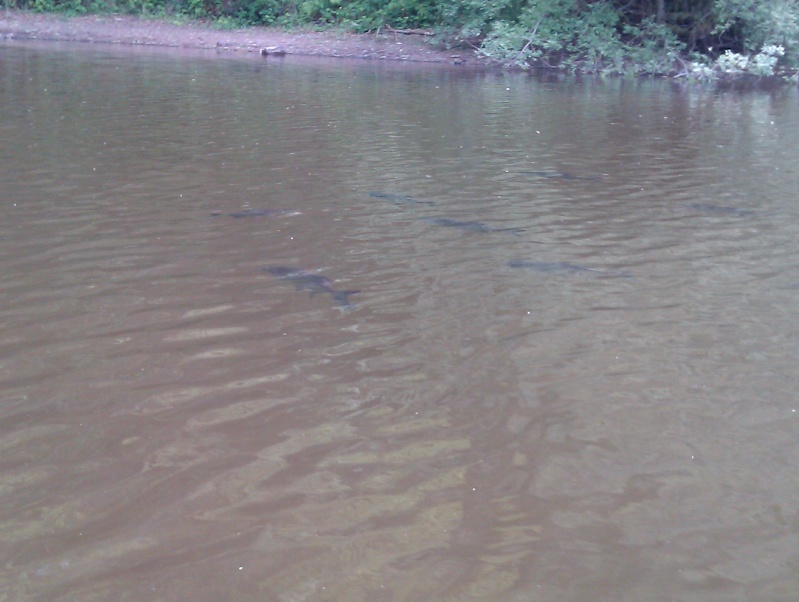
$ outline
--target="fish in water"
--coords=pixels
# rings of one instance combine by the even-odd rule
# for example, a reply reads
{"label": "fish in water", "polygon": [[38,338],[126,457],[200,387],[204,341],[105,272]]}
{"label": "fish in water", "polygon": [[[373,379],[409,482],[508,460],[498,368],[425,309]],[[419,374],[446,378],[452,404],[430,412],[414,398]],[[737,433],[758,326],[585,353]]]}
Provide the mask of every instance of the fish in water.
{"label": "fish in water", "polygon": [[[226,215],[234,218],[255,217],[259,217],[264,216],[268,217],[279,216],[292,216],[302,214],[298,211],[296,211],[273,209],[253,209],[237,212],[227,213]],[[224,214],[220,212],[215,212],[210,215],[216,217]]]}
{"label": "fish in water", "polygon": [[601,179],[596,176],[577,176],[569,173],[552,171],[520,171],[521,174],[535,177],[567,181],[598,181]]}
{"label": "fish in water", "polygon": [[542,262],[523,260],[510,260],[507,265],[513,268],[525,268],[544,273],[563,274],[586,273],[593,273],[601,276],[631,278],[632,276],[629,272],[597,269],[566,262]]}
{"label": "fish in water", "polygon": [[519,228],[494,228],[483,223],[475,221],[460,221],[444,217],[434,218],[422,218],[427,222],[444,227],[452,227],[474,232],[486,233],[491,232],[506,232],[516,236],[526,230]]}
{"label": "fish in water", "polygon": [[311,297],[317,294],[330,294],[334,301],[340,306],[346,308],[351,308],[355,306],[349,301],[348,296],[359,292],[358,290],[335,290],[333,283],[330,279],[321,275],[295,267],[277,266],[264,267],[263,270],[275,276],[292,282],[297,290],[305,290],[309,291]]}
{"label": "fish in water", "polygon": [[703,203],[692,203],[685,206],[688,208],[693,209],[701,212],[710,214],[727,215],[739,217],[755,215],[754,211],[727,206]]}
{"label": "fish in water", "polygon": [[434,205],[434,203],[430,201],[421,201],[409,196],[393,194],[394,193],[376,192],[369,192],[368,195],[373,198],[388,201],[397,204],[413,204]]}

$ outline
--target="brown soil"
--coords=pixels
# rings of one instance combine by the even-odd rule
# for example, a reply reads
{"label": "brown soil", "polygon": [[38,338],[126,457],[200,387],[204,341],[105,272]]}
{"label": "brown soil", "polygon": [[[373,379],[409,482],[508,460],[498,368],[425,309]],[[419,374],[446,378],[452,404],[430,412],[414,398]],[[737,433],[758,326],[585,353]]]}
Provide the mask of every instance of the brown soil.
{"label": "brown soil", "polygon": [[450,64],[461,66],[488,67],[490,62],[472,51],[440,51],[429,44],[425,35],[408,35],[389,31],[376,34],[352,34],[341,32],[286,31],[257,27],[233,30],[223,30],[199,23],[174,24],[159,20],[117,15],[71,17],[15,11],[0,11],[0,39],[32,40],[168,47],[190,49],[208,49],[220,52],[259,52],[263,49],[278,49],[288,55],[295,55]]}

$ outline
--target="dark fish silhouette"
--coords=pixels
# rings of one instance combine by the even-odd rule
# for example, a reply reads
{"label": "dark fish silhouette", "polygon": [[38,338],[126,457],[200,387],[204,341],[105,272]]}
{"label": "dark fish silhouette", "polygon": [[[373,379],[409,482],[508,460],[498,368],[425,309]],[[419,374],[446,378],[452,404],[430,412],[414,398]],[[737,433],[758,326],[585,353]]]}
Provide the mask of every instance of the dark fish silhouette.
{"label": "dark fish silhouette", "polygon": [[568,181],[598,181],[601,179],[597,176],[577,176],[569,173],[553,171],[520,171],[521,174],[535,177]]}
{"label": "dark fish silhouette", "polygon": [[[255,217],[265,216],[269,217],[281,215],[285,216],[300,215],[299,211],[282,210],[274,209],[252,209],[250,210],[246,210],[239,212],[227,213],[226,215],[234,218]],[[220,212],[215,212],[210,214],[213,218],[224,214]]]}
{"label": "dark fish silhouette", "polygon": [[506,232],[518,236],[520,232],[524,232],[524,229],[518,228],[494,228],[483,223],[475,221],[460,221],[448,218],[439,217],[441,218],[422,218],[427,222],[444,227],[452,227],[462,229],[467,231],[484,233],[493,232]]}
{"label": "dark fish silhouette", "polygon": [[688,208],[693,209],[701,212],[710,214],[727,215],[739,217],[755,215],[755,212],[751,210],[741,209],[735,207],[711,204],[703,203],[693,203],[685,205]]}
{"label": "dark fish silhouette", "polygon": [[305,290],[309,291],[311,297],[317,294],[330,294],[334,301],[340,306],[346,308],[351,308],[355,306],[348,300],[348,296],[360,292],[357,290],[335,290],[333,283],[331,280],[321,275],[295,267],[277,266],[265,267],[262,269],[274,276],[293,282],[296,290]]}
{"label": "dark fish silhouette", "polygon": [[373,198],[388,201],[397,204],[413,204],[434,205],[434,203],[430,201],[421,201],[409,196],[393,194],[394,193],[376,192],[369,192],[368,195]]}
{"label": "dark fish silhouette", "polygon": [[617,277],[630,278],[633,276],[629,272],[597,269],[566,262],[542,262],[522,260],[510,260],[507,265],[513,268],[525,268],[544,273],[563,274],[586,273],[593,273],[599,275],[611,277]]}

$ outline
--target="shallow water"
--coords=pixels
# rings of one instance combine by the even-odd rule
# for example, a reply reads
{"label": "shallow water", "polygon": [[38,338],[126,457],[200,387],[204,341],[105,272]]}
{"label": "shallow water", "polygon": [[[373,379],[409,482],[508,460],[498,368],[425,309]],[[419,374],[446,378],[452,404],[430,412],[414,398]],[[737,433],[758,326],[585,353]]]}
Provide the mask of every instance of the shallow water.
{"label": "shallow water", "polygon": [[[0,422],[0,599],[19,600],[641,601],[790,600],[799,590],[799,451],[799,329],[799,205],[799,101],[796,90],[738,93],[673,87],[667,82],[540,83],[522,76],[343,62],[235,60],[150,52],[6,43],[0,46]],[[304,269],[317,289],[265,272],[270,265]],[[322,282],[336,290],[358,290],[342,308]],[[454,221],[486,224],[486,229],[440,226]],[[518,269],[513,262],[572,269]]]}

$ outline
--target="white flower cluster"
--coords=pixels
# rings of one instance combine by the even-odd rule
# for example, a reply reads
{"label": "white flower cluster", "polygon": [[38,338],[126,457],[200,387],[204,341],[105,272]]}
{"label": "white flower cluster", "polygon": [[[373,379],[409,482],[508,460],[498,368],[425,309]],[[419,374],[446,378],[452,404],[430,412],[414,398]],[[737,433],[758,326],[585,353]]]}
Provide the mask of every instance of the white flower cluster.
{"label": "white flower cluster", "polygon": [[716,60],[716,68],[723,73],[728,74],[738,74],[746,71],[749,61],[749,57],[744,55],[727,50]]}
{"label": "white flower cluster", "polygon": [[780,57],[784,56],[786,50],[780,45],[765,45],[760,52],[753,56],[737,53],[727,50],[712,65],[700,62],[692,62],[689,67],[689,77],[697,79],[713,79],[719,74],[734,75],[749,74],[762,77],[773,76]]}
{"label": "white flower cluster", "polygon": [[769,76],[774,75],[775,69],[780,56],[784,56],[785,52],[784,48],[779,45],[765,45],[761,51],[750,60],[748,71],[755,75],[764,76]]}

